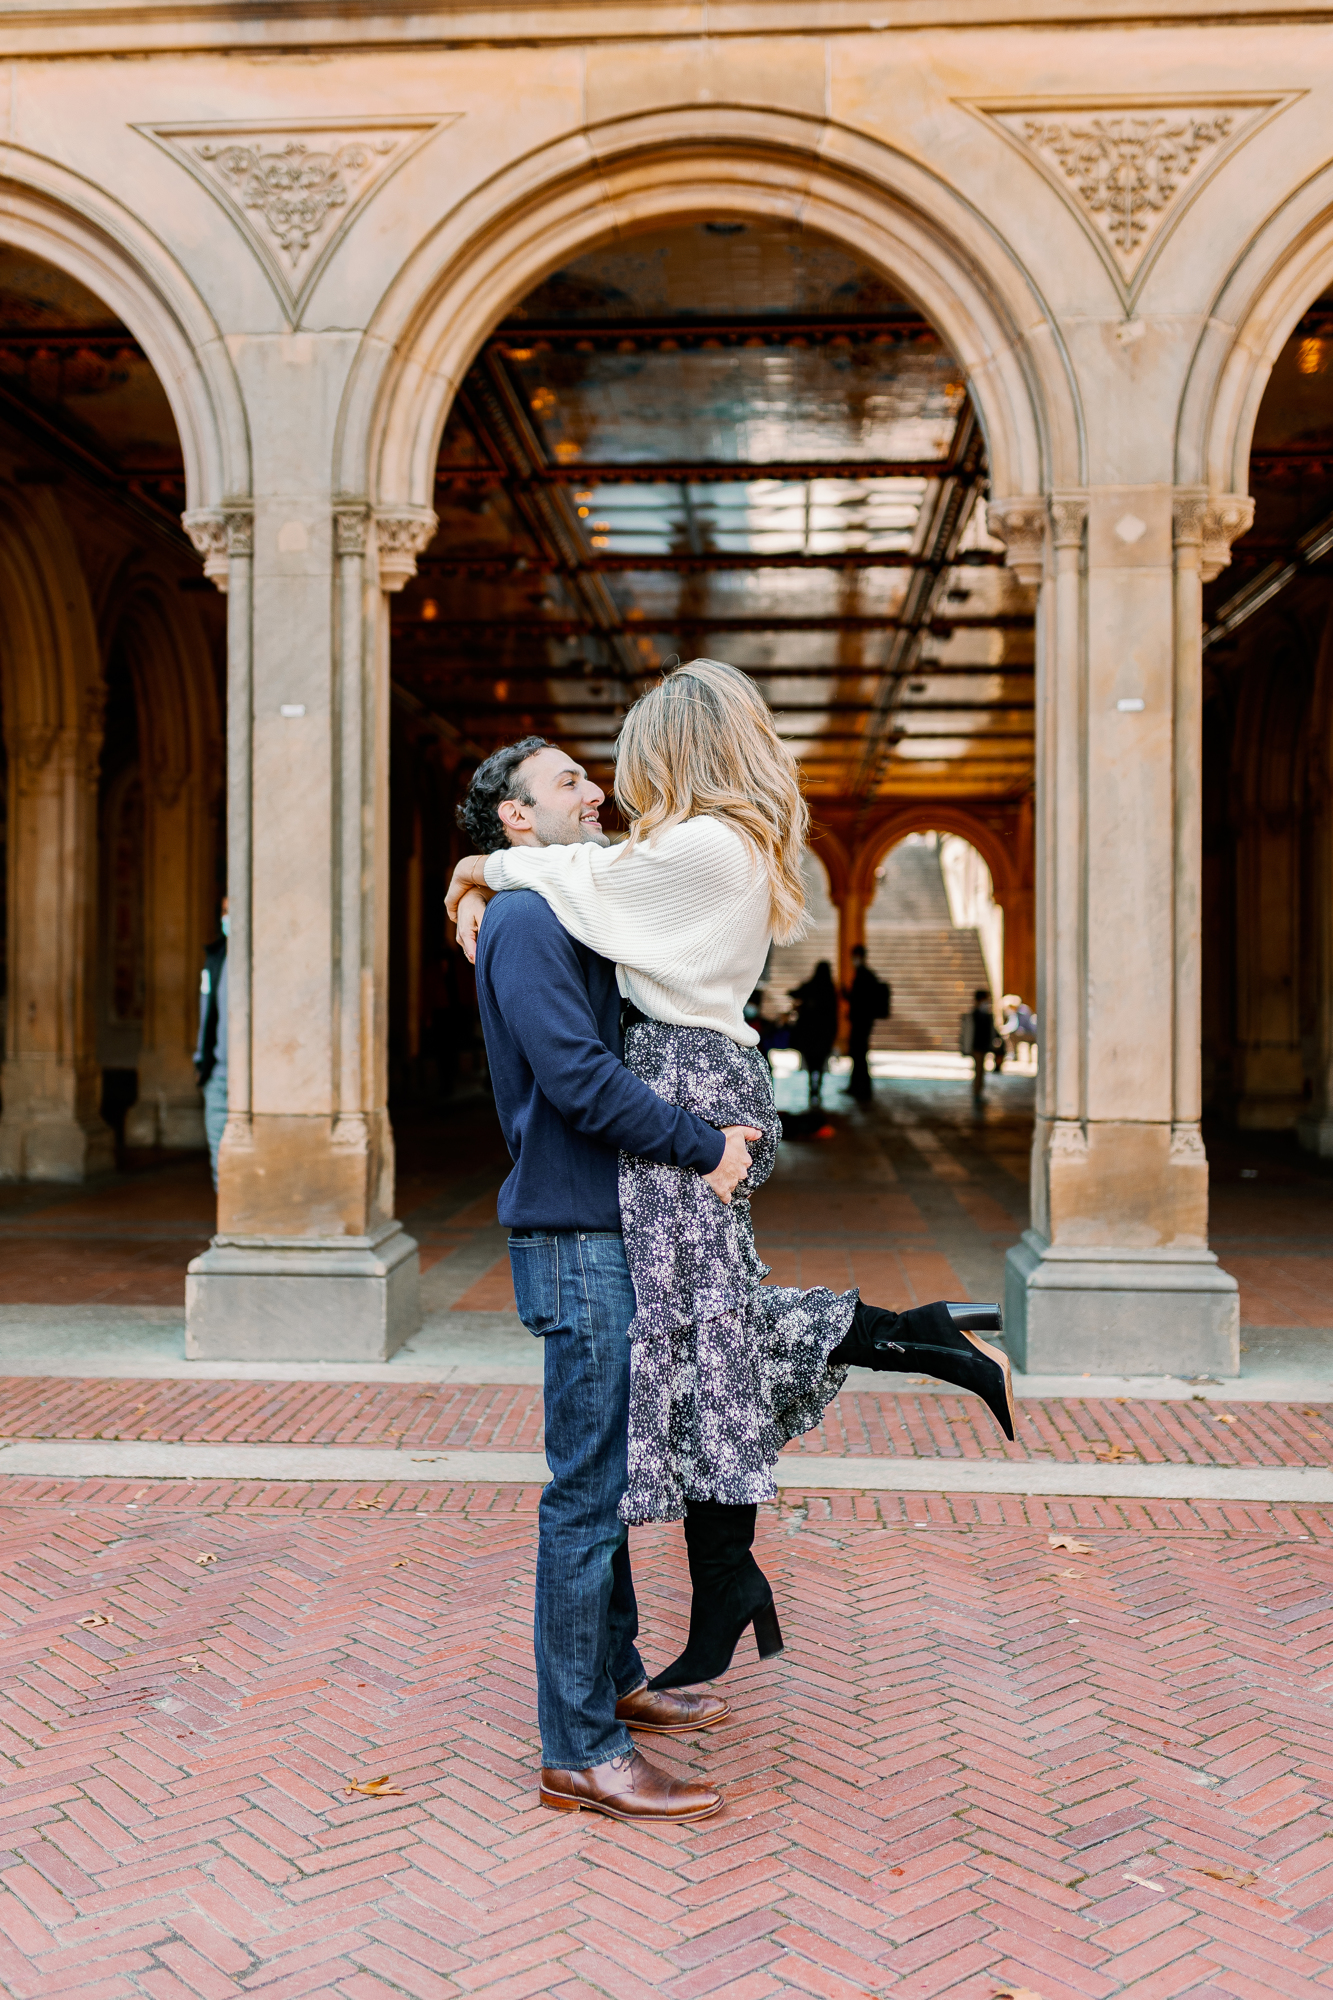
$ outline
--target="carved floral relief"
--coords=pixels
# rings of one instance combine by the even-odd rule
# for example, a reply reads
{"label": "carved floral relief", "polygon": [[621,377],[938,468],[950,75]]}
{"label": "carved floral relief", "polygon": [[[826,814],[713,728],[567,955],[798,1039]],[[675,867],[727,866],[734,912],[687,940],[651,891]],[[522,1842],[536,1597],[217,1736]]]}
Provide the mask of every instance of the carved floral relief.
{"label": "carved floral relief", "polygon": [[298,326],[306,300],[356,217],[389,177],[429,140],[462,114],[263,124],[141,126],[136,128],[163,148],[218,199],[249,240],[293,327]]}
{"label": "carved floral relief", "polygon": [[1301,93],[1287,92],[1206,101],[1129,99],[972,103],[967,108],[995,125],[1057,187],[1095,243],[1128,312],[1162,246],[1199,190],[1234,152]]}

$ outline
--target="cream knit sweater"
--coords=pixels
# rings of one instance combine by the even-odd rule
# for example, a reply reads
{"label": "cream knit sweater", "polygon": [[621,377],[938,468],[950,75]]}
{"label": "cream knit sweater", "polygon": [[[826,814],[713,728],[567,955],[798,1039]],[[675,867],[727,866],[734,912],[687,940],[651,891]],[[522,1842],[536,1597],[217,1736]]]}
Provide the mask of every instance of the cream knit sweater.
{"label": "cream knit sweater", "polygon": [[615,963],[621,993],[651,1019],[716,1030],[742,1046],[754,1046],[759,1037],[743,1018],[743,1006],[759,982],[770,944],[771,922],[767,877],[757,854],[746,838],[719,818],[698,815],[629,848],[590,844],[508,848],[487,857],[484,879],[493,890],[527,887],[540,893],[572,936]]}

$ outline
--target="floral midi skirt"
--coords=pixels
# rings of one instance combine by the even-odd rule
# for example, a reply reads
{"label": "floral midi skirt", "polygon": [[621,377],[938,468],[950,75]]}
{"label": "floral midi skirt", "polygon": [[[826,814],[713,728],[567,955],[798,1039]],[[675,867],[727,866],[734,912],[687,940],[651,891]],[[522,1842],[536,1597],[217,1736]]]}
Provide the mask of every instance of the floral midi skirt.
{"label": "floral midi skirt", "polygon": [[768,1271],[755,1249],[748,1195],[771,1175],[781,1131],[767,1062],[757,1049],[742,1047],[716,1031],[637,1019],[626,1031],[626,1065],[662,1098],[717,1126],[747,1124],[763,1133],[750,1147],[754,1166],[728,1206],[696,1173],[621,1154],[619,1192],[626,1255],[637,1301],[631,1328],[628,1483],[619,1514],[629,1524],[682,1518],[688,1499],[747,1505],[775,1498],[774,1466],[781,1447],[816,1424],[845,1379],[846,1369],[829,1366],[828,1356],[850,1327],[858,1293],[765,1286]]}

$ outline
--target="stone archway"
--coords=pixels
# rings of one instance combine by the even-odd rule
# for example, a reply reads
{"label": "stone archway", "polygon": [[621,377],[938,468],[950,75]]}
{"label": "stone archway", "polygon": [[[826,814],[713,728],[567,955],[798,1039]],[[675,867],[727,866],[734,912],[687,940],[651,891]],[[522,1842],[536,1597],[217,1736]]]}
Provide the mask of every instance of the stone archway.
{"label": "stone archway", "polygon": [[929,170],[865,136],[792,114],[720,106],[662,112],[621,120],[550,147],[501,174],[446,217],[405,267],[370,324],[349,381],[339,425],[333,487],[346,495],[365,494],[398,540],[409,539],[414,514],[425,538],[438,447],[452,396],[478,346],[509,306],[569,256],[605,239],[656,223],[719,215],[792,217],[877,264],[913,295],[964,367],[985,432],[994,494],[1025,495],[1080,485],[1084,474],[1083,420],[1070,370],[1028,272],[957,192]]}

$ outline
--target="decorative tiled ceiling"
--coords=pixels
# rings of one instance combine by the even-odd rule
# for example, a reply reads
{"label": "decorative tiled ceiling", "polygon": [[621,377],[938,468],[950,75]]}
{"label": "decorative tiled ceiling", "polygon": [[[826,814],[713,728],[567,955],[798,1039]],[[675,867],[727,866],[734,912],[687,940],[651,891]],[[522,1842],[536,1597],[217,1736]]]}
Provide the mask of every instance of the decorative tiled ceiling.
{"label": "decorative tiled ceiling", "polygon": [[557,738],[604,777],[625,708],[671,658],[710,654],[748,669],[765,691],[817,797],[934,793],[1015,796],[1031,786],[1032,764],[1032,603],[983,529],[984,447],[959,365],[914,307],[843,251],[792,226],[713,223],[648,235],[586,257],[551,276],[493,333],[460,392],[441,449],[436,500],[441,530],[394,612],[394,676],[483,750],[532,729]]}

